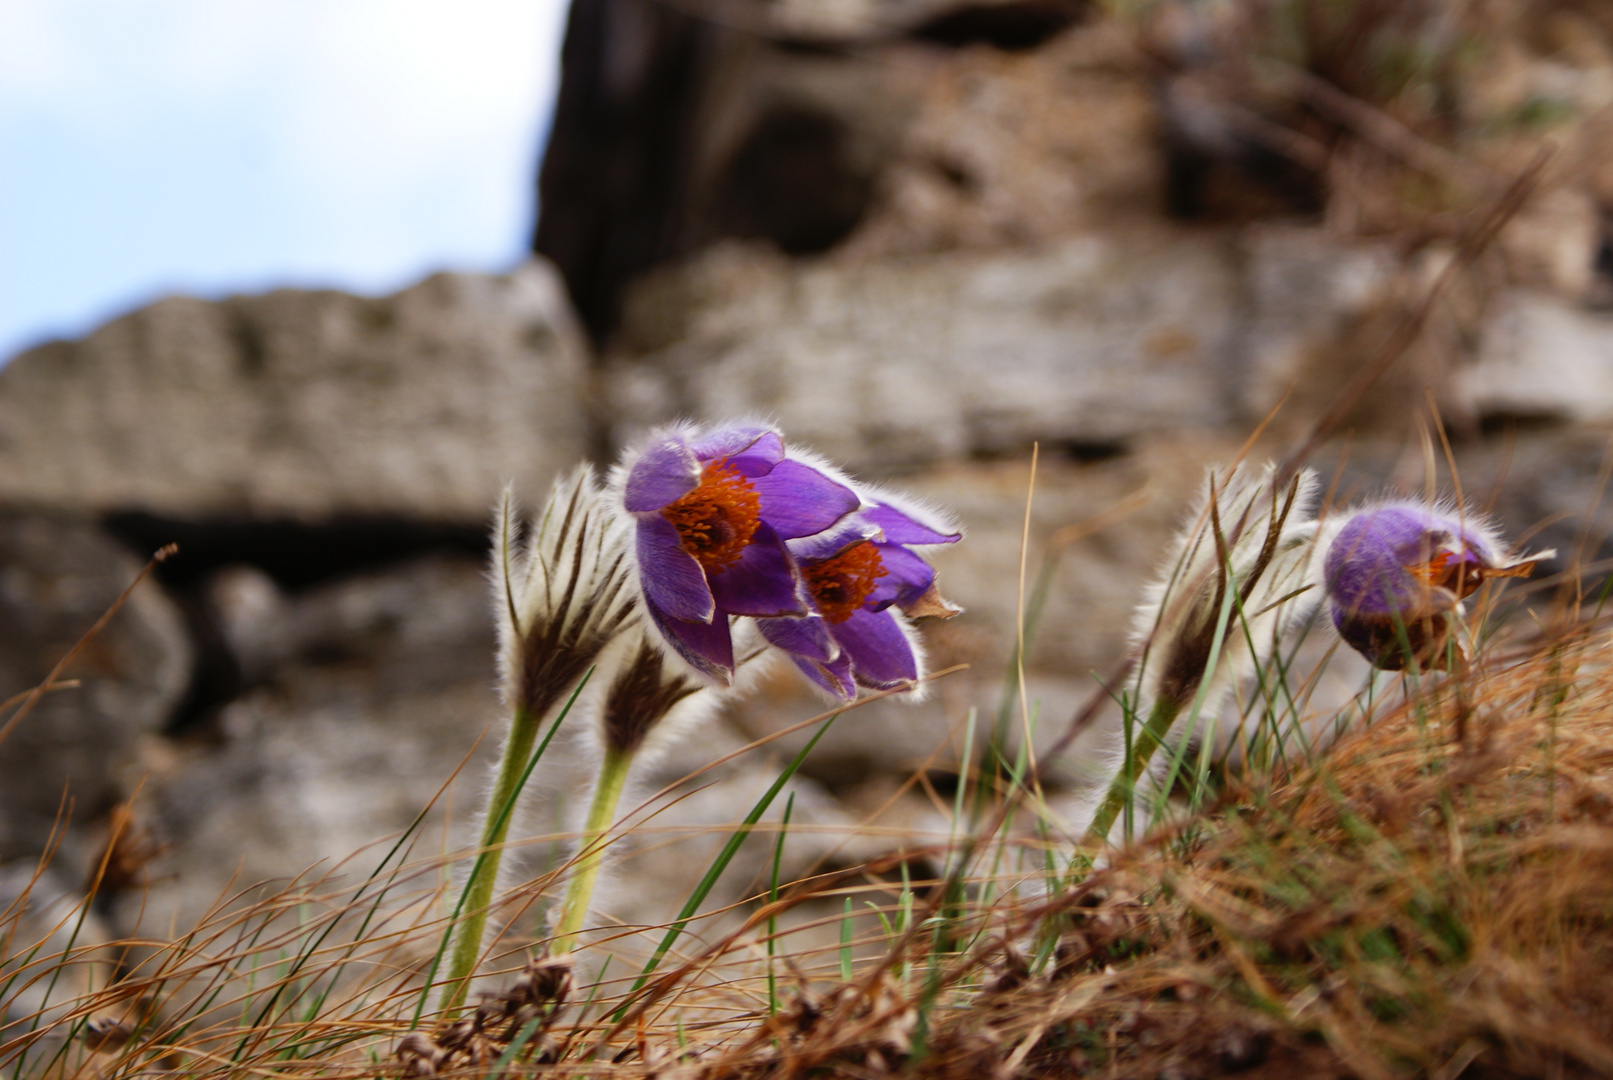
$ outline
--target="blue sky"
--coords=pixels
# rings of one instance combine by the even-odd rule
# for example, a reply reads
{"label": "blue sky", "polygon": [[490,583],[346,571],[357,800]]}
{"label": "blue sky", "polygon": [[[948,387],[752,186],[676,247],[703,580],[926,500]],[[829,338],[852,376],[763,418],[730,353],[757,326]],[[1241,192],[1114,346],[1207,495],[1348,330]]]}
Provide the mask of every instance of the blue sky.
{"label": "blue sky", "polygon": [[289,284],[385,293],[436,269],[504,269],[521,258],[534,211],[533,178],[555,91],[565,0],[0,0],[0,362],[39,340],[83,333],[105,319],[172,291],[214,296]]}

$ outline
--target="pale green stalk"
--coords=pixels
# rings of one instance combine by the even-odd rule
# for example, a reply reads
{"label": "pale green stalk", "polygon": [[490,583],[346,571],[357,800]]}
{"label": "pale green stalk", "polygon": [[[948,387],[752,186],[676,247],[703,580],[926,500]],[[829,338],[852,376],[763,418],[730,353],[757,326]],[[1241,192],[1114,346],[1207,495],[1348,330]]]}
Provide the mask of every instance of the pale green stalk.
{"label": "pale green stalk", "polygon": [[[1103,846],[1120,811],[1133,798],[1136,780],[1141,777],[1181,713],[1183,702],[1172,698],[1160,698],[1154,705],[1119,773],[1111,784],[1082,842],[1082,847],[1091,850]],[[1191,713],[1195,726],[1220,661],[1221,651],[1237,592],[1236,588],[1227,588],[1218,614],[1208,658],[1192,702]],[[1173,763],[1172,777],[1179,766],[1179,761]],[[1232,579],[1229,567],[1228,580]],[[1169,791],[1168,781],[1164,790]]]}
{"label": "pale green stalk", "polygon": [[596,782],[593,798],[585,821],[578,854],[560,906],[560,914],[551,950],[555,956],[572,952],[584,923],[603,861],[604,839],[615,818],[615,814],[633,758],[632,751],[606,747]]}
{"label": "pale green stalk", "polygon": [[1162,744],[1181,712],[1180,702],[1160,700],[1155,705],[1147,721],[1139,730],[1119,773],[1111,784],[1082,842],[1083,848],[1094,848],[1103,846],[1118,815],[1133,796],[1136,779],[1141,776],[1158,748]]}
{"label": "pale green stalk", "polygon": [[489,801],[479,845],[479,857],[471,872],[462,902],[466,915],[458,925],[450,960],[444,1004],[448,1011],[459,1009],[468,994],[470,979],[478,960],[504,844],[513,815],[510,811],[528,771],[527,767],[540,726],[540,718],[518,707],[512,714],[511,726]]}

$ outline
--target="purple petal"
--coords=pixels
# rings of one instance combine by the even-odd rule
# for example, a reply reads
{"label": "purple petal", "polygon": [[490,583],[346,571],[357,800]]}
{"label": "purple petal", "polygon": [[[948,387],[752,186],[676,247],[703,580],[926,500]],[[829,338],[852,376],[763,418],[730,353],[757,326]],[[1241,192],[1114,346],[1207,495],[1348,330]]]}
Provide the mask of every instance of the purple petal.
{"label": "purple petal", "polygon": [[701,469],[695,455],[680,436],[669,436],[647,448],[632,465],[624,487],[624,505],[629,512],[646,513],[660,510],[698,485]]}
{"label": "purple petal", "polygon": [[843,700],[850,701],[855,699],[857,692],[850,658],[843,654],[835,660],[825,663],[794,655],[791,658],[799,669],[814,683]]}
{"label": "purple petal", "polygon": [[918,661],[911,644],[890,611],[873,612],[859,609],[843,622],[829,626],[830,632],[851,661],[858,683],[880,689],[887,689],[918,679]]}
{"label": "purple petal", "polygon": [[756,625],[765,638],[773,645],[797,657],[827,663],[837,658],[841,651],[829,633],[827,624],[822,618],[778,618],[757,620]]}
{"label": "purple petal", "polygon": [[1451,517],[1417,506],[1391,505],[1358,513],[1341,529],[1326,553],[1323,572],[1330,597],[1342,610],[1380,615],[1423,607],[1430,587],[1409,573],[1407,567],[1425,563],[1437,552],[1446,549],[1472,565],[1489,565],[1493,559],[1484,542]]}
{"label": "purple petal", "polygon": [[757,425],[724,427],[696,440],[692,447],[694,455],[703,463],[722,458],[749,479],[766,475],[785,458],[783,442],[778,432],[768,427]]}
{"label": "purple petal", "polygon": [[687,621],[674,618],[663,611],[652,601],[646,599],[646,607],[653,622],[669,645],[688,663],[703,674],[724,685],[732,685],[734,669],[734,658],[728,618],[721,615],[709,623]]}
{"label": "purple petal", "polygon": [[926,545],[956,542],[961,536],[961,532],[942,532],[887,504],[880,503],[863,512],[860,516],[878,526],[884,532],[884,540],[889,543]]}
{"label": "purple petal", "polygon": [[729,614],[762,617],[804,615],[809,609],[800,596],[798,571],[793,560],[774,530],[764,520],[736,563],[706,576],[718,609]]}
{"label": "purple petal", "polygon": [[787,653],[800,670],[813,682],[832,694],[849,701],[855,698],[856,690],[850,658],[843,653],[831,637],[826,623],[820,618],[776,618],[756,620],[756,624],[766,640]]}
{"label": "purple petal", "polygon": [[791,540],[788,544],[789,551],[799,562],[808,563],[821,562],[838,554],[847,548],[877,535],[877,531],[871,526],[861,522],[860,518],[854,518],[849,525],[840,526],[811,536]]}
{"label": "purple petal", "polygon": [[760,516],[787,539],[809,536],[827,529],[861,505],[860,497],[848,486],[831,479],[813,467],[794,460],[783,460],[769,474],[753,479],[753,487],[761,497]]}
{"label": "purple petal", "polygon": [[880,555],[884,573],[865,603],[871,610],[880,610],[894,603],[910,603],[929,589],[935,579],[935,571],[926,560],[900,545],[880,543],[875,545]]}
{"label": "purple petal", "polygon": [[640,580],[646,599],[672,618],[703,623],[712,622],[716,607],[705,574],[699,563],[684,548],[676,528],[658,513],[638,515],[636,519],[636,550]]}
{"label": "purple petal", "polygon": [[1343,640],[1377,667],[1387,670],[1404,670],[1412,660],[1420,668],[1434,667],[1442,669],[1446,667],[1446,650],[1450,635],[1450,624],[1439,612],[1427,612],[1418,617],[1402,617],[1394,615],[1351,613],[1332,604],[1330,615]]}

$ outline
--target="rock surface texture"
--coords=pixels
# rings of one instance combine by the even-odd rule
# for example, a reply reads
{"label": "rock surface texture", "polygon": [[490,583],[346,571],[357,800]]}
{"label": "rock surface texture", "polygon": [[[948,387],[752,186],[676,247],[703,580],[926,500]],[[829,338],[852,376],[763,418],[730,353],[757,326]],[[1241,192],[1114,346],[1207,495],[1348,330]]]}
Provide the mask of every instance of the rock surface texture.
{"label": "rock surface texture", "polygon": [[[0,727],[11,726],[0,746],[0,861],[35,856],[44,850],[57,826],[97,821],[138,782],[141,764],[186,693],[191,674],[191,647],[180,612],[161,592],[148,586],[138,592],[60,675],[77,683],[44,695],[12,726],[13,708],[6,708]],[[23,693],[40,684],[108,609],[139,570],[140,562],[87,521],[7,512],[0,515],[0,699]],[[81,830],[72,830],[61,860],[76,873],[90,853],[80,848]]]}
{"label": "rock surface texture", "polygon": [[865,263],[798,266],[754,248],[721,247],[697,263],[641,287],[629,308],[620,351],[607,371],[613,429],[624,440],[680,415],[710,418],[760,412],[777,418],[794,437],[858,469],[884,470],[1018,453],[1035,441],[1100,454],[1164,432],[1252,425],[1307,374],[1312,353],[1381,299],[1393,278],[1393,262],[1370,245],[1343,245],[1314,230],[1289,230],[1277,234],[1172,236],[1137,231],[1077,237],[1029,251],[914,256]]}
{"label": "rock surface texture", "polygon": [[[659,422],[761,413],[852,470],[957,510],[969,538],[935,556],[943,587],[967,612],[922,631],[933,669],[952,669],[915,705],[884,701],[844,714],[799,773],[786,873],[849,866],[945,835],[945,801],[924,791],[958,775],[967,718],[1048,749],[1125,649],[1131,610],[1209,464],[1289,452],[1328,410],[1351,405],[1315,459],[1336,504],[1370,491],[1448,483],[1436,413],[1469,499],[1560,555],[1549,571],[1591,565],[1605,553],[1613,502],[1602,497],[1613,408],[1613,113],[1613,22],[1584,5],[1485,5],[1454,39],[1415,4],[1371,35],[1311,40],[1296,54],[1254,6],[1164,2],[1133,18],[1072,0],[741,0],[710,7],[642,0],[573,0],[559,101],[541,179],[535,262],[506,276],[438,275],[389,298],[289,291],[213,302],[171,297],[86,336],[33,349],[0,372],[0,695],[31,686],[114,598],[153,546],[177,538],[184,549],[83,655],[80,688],[50,696],[0,746],[0,859],[12,864],[42,850],[65,782],[75,807],[60,886],[71,890],[112,805],[140,790],[135,812],[168,850],[103,911],[111,937],[192,919],[229,887],[364,864],[466,764],[428,816],[421,857],[466,843],[500,721],[482,560],[487,509],[509,478],[529,500],[579,458],[606,458]],[[649,925],[672,918],[724,838],[808,731],[728,761],[627,840],[601,894],[600,918]],[[786,669],[638,777],[623,806],[824,708]],[[584,724],[565,731],[522,813],[518,869],[534,877],[559,864],[597,742]],[[1473,258],[1463,240],[1536,153],[1545,134],[1561,147],[1513,219]],[[1342,394],[1441,283],[1420,334],[1365,397]],[[708,907],[755,896],[772,852],[760,834],[746,846]],[[1091,765],[1083,745],[1045,764],[1049,805],[1070,807]],[[1007,677],[1022,619],[1029,625],[1023,705]],[[1373,57],[1438,57],[1396,84]],[[1355,692],[1356,671],[1318,685],[1318,708]],[[1027,515],[1032,445],[1040,465]]]}
{"label": "rock surface texture", "polygon": [[535,487],[586,452],[588,432],[583,408],[586,356],[556,278],[539,263],[503,278],[439,274],[395,296],[371,299],[330,292],[283,291],[211,302],[175,296],[113,321],[81,341],[51,343],[17,357],[0,372],[0,501],[87,513],[137,509],[177,517],[226,516],[328,518],[340,514],[479,521],[497,488],[510,478]]}

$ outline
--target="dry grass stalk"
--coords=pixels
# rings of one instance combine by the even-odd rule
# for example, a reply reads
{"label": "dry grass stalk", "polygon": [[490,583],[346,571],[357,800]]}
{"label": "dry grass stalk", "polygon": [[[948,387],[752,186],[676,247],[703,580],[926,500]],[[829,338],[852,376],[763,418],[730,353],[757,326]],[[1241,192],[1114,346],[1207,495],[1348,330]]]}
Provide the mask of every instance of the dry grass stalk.
{"label": "dry grass stalk", "polygon": [[[1606,726],[1613,698],[1607,636],[1600,631],[1553,643],[1509,664],[1497,657],[1464,688],[1436,678],[1323,756],[1274,779],[1230,776],[1212,813],[1180,820],[1098,872],[1049,892],[981,858],[961,894],[942,898],[939,881],[912,881],[906,898],[891,881],[894,865],[832,874],[785,892],[771,913],[807,910],[826,896],[897,896],[884,913],[901,930],[904,909],[919,926],[885,935],[863,918],[852,946],[861,958],[855,979],[842,983],[833,950],[790,944],[830,915],[780,933],[782,992],[771,1016],[756,948],[765,914],[693,957],[654,1006],[615,1024],[629,979],[569,989],[570,967],[536,959],[468,1016],[410,1027],[438,904],[415,883],[436,864],[412,865],[372,896],[306,881],[238,910],[222,904],[189,936],[154,943],[111,984],[51,1005],[34,1032],[19,1016],[0,1035],[0,1068],[26,1076],[489,1076],[494,1074],[619,1077],[988,1076],[1455,1075],[1606,1075],[1613,1058],[1613,740]],[[99,949],[29,959],[6,995],[99,959]],[[519,906],[553,883],[545,879],[505,899]],[[1473,733],[1463,746],[1451,734],[1464,710]]]}

